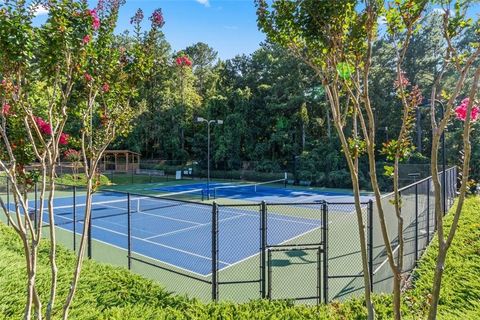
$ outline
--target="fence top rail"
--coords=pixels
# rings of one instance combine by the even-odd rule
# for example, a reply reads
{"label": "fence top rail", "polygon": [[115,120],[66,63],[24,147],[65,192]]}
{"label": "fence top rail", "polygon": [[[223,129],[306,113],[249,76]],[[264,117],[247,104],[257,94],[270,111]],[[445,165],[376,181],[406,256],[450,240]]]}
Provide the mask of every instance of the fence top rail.
{"label": "fence top rail", "polygon": [[[188,204],[194,204],[203,206],[207,206],[211,207],[212,205],[213,204],[207,203],[199,202],[191,200],[178,199],[170,197],[164,197],[161,195],[150,195],[131,192],[120,191],[106,188],[108,189],[101,189],[96,192],[109,192],[121,194],[126,196],[130,194],[132,196],[136,196],[154,199],[157,200],[164,200],[175,201]],[[87,188],[84,186],[79,186],[63,184],[57,184],[55,185],[66,187],[79,189],[81,190]]]}
{"label": "fence top rail", "polygon": [[[169,197],[164,197],[161,195],[149,195],[131,192],[120,191],[106,188],[99,191],[111,192],[126,195],[140,196],[155,199],[161,199],[175,201],[185,203],[211,207],[212,203],[205,203],[192,200],[177,199]],[[305,205],[320,206],[324,204],[336,206],[345,205],[355,205],[355,202],[329,202],[327,199],[314,202],[283,202],[277,203],[265,202],[269,206],[296,206]],[[230,204],[226,203],[216,205],[220,207],[253,207],[261,205],[261,201],[254,203],[241,204],[235,203]],[[399,189],[399,193],[420,184],[430,180],[432,176],[430,176]],[[84,189],[86,186],[79,186],[57,183],[58,186],[68,187],[71,188],[75,187],[79,189]],[[394,191],[381,196],[382,200],[394,195]],[[447,173],[453,170],[455,170],[456,166],[452,166],[444,171]],[[360,206],[369,205],[370,201],[365,202],[360,202]],[[376,202],[374,198],[372,202]],[[443,171],[438,173],[440,174],[444,172]]]}
{"label": "fence top rail", "polygon": [[154,199],[157,200],[166,200],[180,202],[188,204],[192,204],[211,207],[212,205],[213,204],[207,203],[199,202],[191,200],[178,199],[169,197],[164,197],[161,195],[149,195],[137,193],[128,192],[124,192],[110,189],[102,189],[99,191],[104,192],[109,192],[118,193],[126,195],[130,194],[132,196],[136,196]]}
{"label": "fence top rail", "polygon": [[[326,201],[325,203],[328,205],[354,205],[357,203],[353,202],[330,202]],[[358,204],[363,205],[369,205],[370,202],[369,201],[367,202],[361,202]]]}
{"label": "fence top rail", "polygon": [[221,204],[217,203],[217,206],[220,207],[259,207],[261,204],[261,202],[257,203],[253,203],[239,204],[238,203],[234,204]]}
{"label": "fence top rail", "polygon": [[[431,179],[432,177],[432,175],[421,180],[415,182],[411,184],[401,188],[397,191],[401,192],[420,184]],[[390,197],[394,195],[394,192],[391,192],[387,194],[381,196],[381,199],[386,199],[384,198]],[[452,167],[446,169],[445,172],[447,173],[453,170],[455,170],[456,166],[452,166]],[[440,173],[439,171],[439,175],[443,173],[443,171],[441,171]]]}
{"label": "fence top rail", "polygon": [[271,206],[281,206],[285,205],[289,206],[306,205],[313,205],[320,206],[324,204],[325,202],[321,201],[323,202],[266,202],[266,205]]}

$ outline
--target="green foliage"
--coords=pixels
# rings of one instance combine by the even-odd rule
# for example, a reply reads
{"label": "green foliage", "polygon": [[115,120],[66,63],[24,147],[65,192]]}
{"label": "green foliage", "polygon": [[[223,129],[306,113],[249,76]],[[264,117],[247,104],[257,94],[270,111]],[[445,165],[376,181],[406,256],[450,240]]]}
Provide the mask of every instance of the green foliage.
{"label": "green foliage", "polygon": [[410,139],[403,139],[401,143],[396,138],[384,143],[381,150],[381,153],[386,156],[387,160],[393,161],[397,155],[401,162],[407,160],[415,149],[415,146],[412,145]]}
{"label": "green foliage", "polygon": [[[208,304],[169,293],[157,284],[133,274],[124,269],[101,264],[86,259],[78,294],[71,311],[72,319],[192,319],[288,319],[365,319],[366,311],[362,299],[352,299],[341,303],[336,301],[322,307],[295,306],[288,302],[279,301],[275,302],[256,300],[243,304],[237,304],[226,302]],[[467,199],[457,235],[447,258],[439,315],[440,319],[476,319],[479,315],[480,285],[478,279],[480,260],[480,226],[478,222],[480,217],[480,197]],[[18,319],[23,313],[24,290],[22,285],[25,280],[23,249],[21,243],[12,230],[0,223],[0,288],[0,319]],[[435,267],[436,238],[419,263],[419,267],[415,270],[413,287],[405,293],[402,307],[402,311],[407,319],[421,319],[425,317],[428,306],[428,296]],[[66,294],[75,257],[72,253],[59,246],[58,255],[60,300]],[[38,274],[38,288],[41,295],[48,295],[50,269],[48,262],[48,242],[41,247]],[[374,300],[378,319],[391,319],[391,295],[375,295]],[[452,218],[451,214],[446,217],[447,226],[451,224]],[[57,305],[55,317],[59,317],[61,305]]]}
{"label": "green foliage", "polygon": [[[55,180],[57,184],[74,186],[86,186],[87,182],[87,178],[86,178],[85,174],[64,174],[55,179]],[[108,177],[104,175],[98,175],[94,180],[94,185],[101,186],[107,186],[112,184]]]}
{"label": "green foliage", "polygon": [[[466,319],[475,319],[479,316],[480,286],[478,279],[480,271],[480,240],[480,226],[479,222],[480,214],[480,197],[471,197],[466,199],[457,232],[447,256],[442,284],[438,318],[443,319],[457,319],[460,315]],[[409,303],[412,309],[425,311],[428,306],[428,294],[430,290],[436,263],[436,257],[438,241],[435,236],[430,247],[426,252],[414,273],[415,283],[411,293]],[[453,213],[456,207],[454,205],[446,219],[445,227],[449,228],[452,223]]]}
{"label": "green foliage", "polygon": [[[199,173],[207,169],[207,127],[194,121],[197,116],[225,120],[222,126],[211,125],[212,168],[239,173],[246,162],[271,162],[282,171],[293,172],[295,156],[304,159],[303,152],[310,154],[310,160],[297,171],[298,180],[307,181],[322,185],[328,181],[328,170],[321,169],[323,162],[337,158],[338,148],[325,148],[321,157],[315,155],[319,144],[329,144],[336,140],[332,123],[332,116],[326,103],[325,92],[315,74],[303,60],[289,55],[287,50],[268,42],[250,56],[241,55],[225,61],[214,61],[215,51],[206,44],[198,43],[182,50],[191,57],[193,70],[186,70],[182,91],[178,70],[173,64],[175,54],[161,32],[153,47],[156,62],[146,80],[140,86],[137,99],[146,102],[132,133],[116,141],[112,147],[129,149],[142,153],[142,159],[161,159],[185,162],[194,160],[199,162]],[[435,71],[444,56],[442,37],[442,16],[436,12],[420,17],[421,28],[415,32],[405,55],[404,76],[419,87],[409,85],[403,91],[410,105],[409,128],[402,140],[408,140],[408,150],[391,149],[392,157],[397,150],[405,151],[403,157],[411,163],[424,163],[429,161],[431,145],[431,121],[428,108],[413,108],[419,101],[419,92],[424,97],[429,97]],[[397,48],[393,36],[379,34],[378,41],[374,42],[370,79],[370,93],[376,124],[376,144],[378,150],[393,137],[398,137],[401,123],[397,120],[402,116],[402,104],[396,87],[395,56]],[[339,70],[356,73],[354,57],[365,49],[360,45],[355,49],[340,54],[330,76],[340,76]],[[456,141],[461,130],[459,126],[451,124],[447,134],[448,163],[457,163],[459,146]],[[402,1],[391,9],[396,11],[404,26],[400,9],[411,22],[425,1]],[[479,40],[475,25],[457,37],[466,52],[471,52],[472,43]],[[322,2],[318,15],[325,15],[327,23],[338,8],[347,16],[348,3],[334,3],[331,8]],[[312,37],[317,36],[326,41],[327,37],[311,28],[315,23],[302,16],[298,21],[306,26],[301,33],[316,32],[305,36]],[[117,44],[129,48],[136,40],[124,34],[117,37]],[[350,15],[348,26],[360,25],[365,17],[358,12]],[[447,72],[445,89],[449,92],[455,78]],[[472,165],[472,174],[476,180],[480,180],[480,165]],[[258,6],[258,10],[264,13],[267,20],[273,17],[270,9]],[[314,60],[321,64],[327,52],[321,52]],[[361,166],[361,175],[368,180],[368,167]],[[379,177],[385,190],[392,180]],[[480,143],[472,143],[473,153],[477,155]],[[387,154],[377,154],[379,161],[387,161]],[[302,10],[313,7],[313,2],[306,1]],[[346,163],[342,162],[334,170],[346,168]],[[289,3],[283,11],[293,13]],[[347,124],[351,123],[352,111],[347,116]],[[378,14],[385,15],[383,8],[378,8]],[[361,39],[361,31],[354,36]],[[415,7],[409,7],[411,2],[415,2]],[[185,103],[181,103],[183,91]],[[350,44],[346,39],[343,44]]]}

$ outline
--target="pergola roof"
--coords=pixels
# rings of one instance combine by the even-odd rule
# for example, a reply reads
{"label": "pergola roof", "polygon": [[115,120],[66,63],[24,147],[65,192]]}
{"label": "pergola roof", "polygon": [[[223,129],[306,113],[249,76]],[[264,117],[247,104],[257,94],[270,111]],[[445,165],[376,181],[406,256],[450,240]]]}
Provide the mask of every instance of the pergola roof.
{"label": "pergola roof", "polygon": [[139,153],[128,150],[105,150],[104,154],[108,154],[106,153],[113,154],[127,154],[125,153],[139,155],[141,154]]}

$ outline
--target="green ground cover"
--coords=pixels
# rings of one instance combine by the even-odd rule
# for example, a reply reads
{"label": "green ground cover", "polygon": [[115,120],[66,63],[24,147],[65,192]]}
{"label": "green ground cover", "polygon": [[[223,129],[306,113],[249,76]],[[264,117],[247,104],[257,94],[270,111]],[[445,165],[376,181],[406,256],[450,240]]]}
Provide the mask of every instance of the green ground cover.
{"label": "green ground cover", "polygon": [[[327,306],[316,307],[296,306],[288,302],[252,301],[244,304],[222,303],[206,303],[169,293],[160,285],[131,273],[124,269],[91,261],[87,261],[84,267],[79,289],[71,314],[71,319],[365,319],[366,311],[360,298],[341,302],[334,302]],[[448,257],[442,292],[439,319],[480,319],[480,222],[480,198],[469,198],[467,202],[457,235]],[[12,230],[0,223],[0,319],[17,319],[21,317],[23,309],[25,280],[23,250],[20,242]],[[436,242],[436,237],[431,247],[427,250],[414,274],[415,281],[413,287],[406,293],[403,308],[406,319],[423,319],[428,306],[428,293],[433,273]],[[67,292],[74,259],[72,252],[60,247],[58,255],[59,273],[59,302],[63,300]],[[44,301],[48,295],[49,275],[47,248],[45,245],[40,252],[38,287]],[[387,295],[379,295],[374,297],[378,319],[391,319],[390,306],[391,298]],[[61,306],[57,303],[57,318]],[[451,218],[450,214],[446,220],[449,225]]]}

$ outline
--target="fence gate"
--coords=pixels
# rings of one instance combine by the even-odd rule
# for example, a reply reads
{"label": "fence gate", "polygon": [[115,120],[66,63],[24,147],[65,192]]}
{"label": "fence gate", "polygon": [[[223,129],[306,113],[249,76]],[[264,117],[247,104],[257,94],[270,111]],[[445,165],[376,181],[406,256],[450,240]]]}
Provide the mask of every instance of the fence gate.
{"label": "fence gate", "polygon": [[326,203],[268,204],[265,224],[266,242],[264,258],[264,266],[266,290],[266,297],[270,299],[286,299],[302,301],[307,303],[318,304],[326,300],[328,290],[327,273],[326,244],[328,223],[322,223],[328,221]]}

